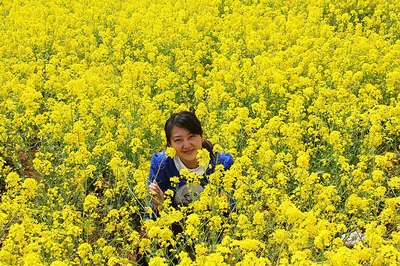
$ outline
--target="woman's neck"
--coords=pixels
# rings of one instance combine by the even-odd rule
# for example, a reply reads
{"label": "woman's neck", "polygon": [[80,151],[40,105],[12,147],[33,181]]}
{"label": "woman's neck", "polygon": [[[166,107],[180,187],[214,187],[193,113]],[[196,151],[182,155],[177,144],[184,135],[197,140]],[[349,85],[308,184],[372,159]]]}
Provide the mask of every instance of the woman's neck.
{"label": "woman's neck", "polygon": [[190,169],[194,169],[198,167],[199,165],[199,164],[197,160],[191,161],[188,162],[181,159],[182,163],[188,168]]}

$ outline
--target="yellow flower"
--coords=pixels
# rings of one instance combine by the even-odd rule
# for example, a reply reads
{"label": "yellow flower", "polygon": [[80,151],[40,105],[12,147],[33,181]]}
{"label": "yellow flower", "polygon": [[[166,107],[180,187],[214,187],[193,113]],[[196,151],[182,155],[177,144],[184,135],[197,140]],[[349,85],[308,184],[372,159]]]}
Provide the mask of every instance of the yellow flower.
{"label": "yellow flower", "polygon": [[276,244],[280,245],[281,244],[287,242],[287,236],[288,234],[286,230],[282,229],[276,229],[272,234],[272,238]]}
{"label": "yellow flower", "polygon": [[329,246],[331,243],[332,238],[333,238],[332,234],[333,233],[328,230],[322,229],[315,238],[314,241],[315,246],[319,249],[323,249],[325,247]]}
{"label": "yellow flower", "polygon": [[196,158],[200,166],[205,167],[207,166],[210,160],[210,154],[208,150],[203,148],[204,149],[201,149],[197,150]]}
{"label": "yellow flower", "polygon": [[92,248],[90,244],[88,243],[82,243],[78,248],[77,253],[81,259],[86,259],[90,257],[91,257],[92,253]]}
{"label": "yellow flower", "polygon": [[176,150],[175,149],[171,147],[167,147],[166,151],[166,155],[171,158],[174,158],[176,154]]}
{"label": "yellow flower", "polygon": [[24,263],[24,265],[43,265],[42,263],[40,254],[35,252],[29,252],[28,254],[24,255],[23,261]]}
{"label": "yellow flower", "polygon": [[308,153],[300,151],[297,155],[297,157],[296,164],[300,167],[307,170],[309,167],[309,157]]}
{"label": "yellow flower", "polygon": [[264,216],[265,215],[261,212],[259,211],[255,211],[257,212],[253,215],[253,224],[256,225],[264,225],[266,222]]}
{"label": "yellow flower", "polygon": [[195,247],[196,254],[199,256],[205,255],[207,251],[207,247],[205,243],[198,243],[200,244],[196,244]]}
{"label": "yellow flower", "polygon": [[372,178],[374,182],[380,184],[378,183],[383,182],[384,178],[384,172],[381,170],[380,170],[377,169],[372,171]]}
{"label": "yellow flower", "polygon": [[222,153],[223,152],[223,148],[218,144],[216,144],[218,143],[214,144],[213,149],[213,153]]}
{"label": "yellow flower", "polygon": [[152,257],[149,262],[149,266],[165,266],[163,265],[167,266],[168,265],[165,258],[157,257]]}
{"label": "yellow flower", "polygon": [[111,258],[114,252],[115,252],[115,248],[111,246],[107,245],[102,247],[101,248],[102,253],[105,258]]}
{"label": "yellow flower", "polygon": [[272,264],[269,259],[264,257],[260,257],[256,252],[249,252],[245,254],[243,260],[237,263],[236,265],[241,266],[252,265],[259,266],[272,265]]}
{"label": "yellow flower", "polygon": [[84,201],[84,210],[85,212],[93,210],[97,208],[100,203],[99,199],[94,195],[92,194],[88,194],[90,195],[87,195]]}
{"label": "yellow flower", "polygon": [[388,185],[393,188],[400,189],[400,177],[396,176],[392,178],[388,181]]}
{"label": "yellow flower", "polygon": [[209,222],[211,230],[220,230],[222,228],[222,224],[223,222],[221,217],[219,216],[214,216],[210,218]]}
{"label": "yellow flower", "polygon": [[19,184],[20,178],[18,174],[14,172],[12,172],[8,174],[5,180],[5,181],[7,185],[8,189],[12,189],[18,186]]}
{"label": "yellow flower", "polygon": [[200,218],[199,217],[196,213],[191,213],[193,214],[189,214],[186,220],[185,234],[189,236],[193,239],[195,239],[198,237],[199,233]]}
{"label": "yellow flower", "polygon": [[207,256],[205,261],[204,264],[207,265],[211,265],[215,266],[220,265],[229,265],[225,263],[224,262],[224,258],[221,254],[215,253],[214,253]]}
{"label": "yellow flower", "polygon": [[354,194],[351,194],[348,198],[346,204],[346,208],[347,208],[349,213],[352,214],[362,212],[366,212],[370,209],[369,200],[365,198],[362,198]]}
{"label": "yellow flower", "polygon": [[264,248],[265,244],[260,241],[259,240],[246,238],[235,243],[239,245],[241,250],[245,253],[248,253],[253,251],[256,252]]}
{"label": "yellow flower", "polygon": [[120,260],[117,258],[113,256],[109,258],[107,262],[107,265],[113,266],[116,265],[120,265]]}

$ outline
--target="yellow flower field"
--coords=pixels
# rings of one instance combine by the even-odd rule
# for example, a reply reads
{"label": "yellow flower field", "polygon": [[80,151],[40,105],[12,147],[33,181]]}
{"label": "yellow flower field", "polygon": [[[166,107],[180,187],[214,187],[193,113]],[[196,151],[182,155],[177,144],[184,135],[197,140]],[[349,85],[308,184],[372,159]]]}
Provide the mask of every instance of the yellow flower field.
{"label": "yellow flower field", "polygon": [[[137,1],[51,0],[0,1],[0,231],[0,265],[136,265],[140,256],[153,265],[400,265],[400,167],[399,163],[400,111],[400,2],[393,0],[342,1],[324,0],[141,0]],[[167,199],[160,218],[153,220],[145,220],[150,210],[147,183],[151,154],[165,148],[163,126],[170,113],[183,110],[194,110],[204,126],[206,137],[216,144],[219,151],[230,152],[235,162],[227,172],[217,171],[209,176],[210,183],[197,201],[188,207],[179,209],[169,208]],[[358,231],[364,238],[354,245],[347,245],[345,236]],[[176,222],[184,228],[182,233],[174,235],[170,228]],[[236,200],[236,210],[229,211],[229,199]]]}

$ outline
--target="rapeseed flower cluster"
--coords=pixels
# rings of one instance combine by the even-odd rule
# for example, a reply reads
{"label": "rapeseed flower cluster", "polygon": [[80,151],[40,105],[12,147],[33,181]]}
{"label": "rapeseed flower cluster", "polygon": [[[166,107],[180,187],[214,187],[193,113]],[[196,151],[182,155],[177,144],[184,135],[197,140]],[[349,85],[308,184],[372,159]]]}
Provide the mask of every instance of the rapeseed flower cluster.
{"label": "rapeseed flower cluster", "polygon": [[[71,1],[5,0],[0,5],[0,122],[0,265],[135,265],[143,258],[153,265],[249,265],[327,264],[332,265],[400,265],[400,177],[399,154],[400,119],[400,2],[392,0],[342,1],[215,0]],[[215,151],[231,153],[235,162],[227,172],[217,167],[205,189],[193,203],[176,209],[171,206],[171,191],[166,193],[166,198],[156,220],[150,205],[147,184],[151,154],[165,148],[163,126],[170,113],[193,109],[205,128],[205,137],[215,144]],[[200,150],[197,156],[202,166],[211,158],[206,150]],[[362,235],[357,243],[347,244],[345,237],[355,233]],[[198,184],[199,176],[182,171],[189,183]],[[173,158],[175,150],[168,148],[166,153]]]}

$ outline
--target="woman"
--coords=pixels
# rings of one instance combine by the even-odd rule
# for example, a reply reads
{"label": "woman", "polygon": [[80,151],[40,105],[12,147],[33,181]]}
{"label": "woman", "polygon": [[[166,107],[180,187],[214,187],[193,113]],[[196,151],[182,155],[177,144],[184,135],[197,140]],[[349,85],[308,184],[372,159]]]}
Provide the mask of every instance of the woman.
{"label": "woman", "polygon": [[[166,135],[167,146],[175,149],[176,153],[173,158],[167,156],[166,151],[158,152],[154,153],[151,160],[150,172],[148,180],[149,190],[151,197],[154,211],[157,213],[164,200],[164,192],[169,189],[174,190],[174,195],[173,206],[186,205],[194,198],[189,195],[192,191],[201,192],[208,181],[207,176],[215,171],[216,164],[222,164],[226,170],[233,164],[233,160],[230,154],[226,153],[213,153],[213,145],[207,140],[203,138],[203,130],[200,122],[193,112],[183,111],[172,115],[166,122],[164,130]],[[180,179],[178,185],[174,187],[170,179],[173,177],[180,177],[180,171],[185,168],[202,176],[200,180],[200,186],[192,189],[188,189],[184,178]],[[209,165],[204,166],[200,165],[196,158],[197,151],[203,148],[207,149],[210,154],[210,158]]]}

